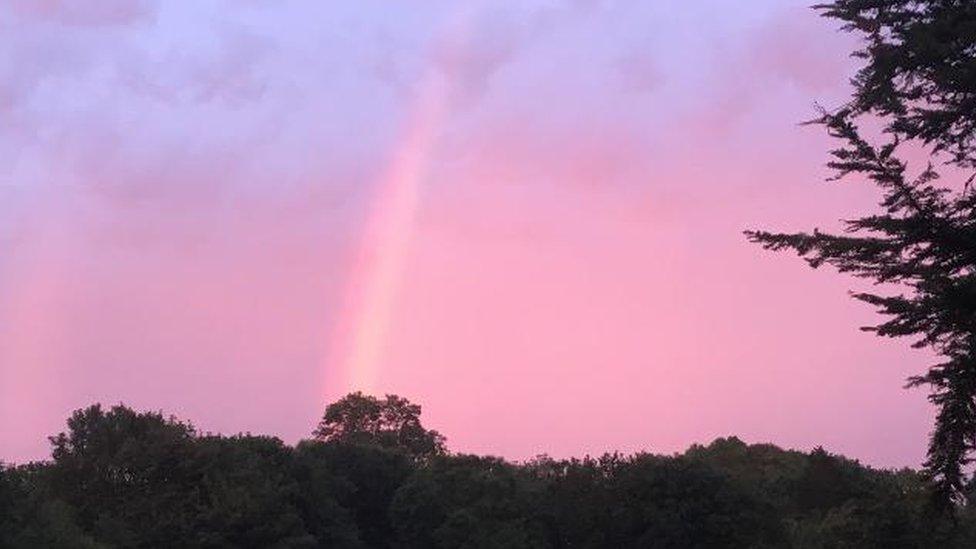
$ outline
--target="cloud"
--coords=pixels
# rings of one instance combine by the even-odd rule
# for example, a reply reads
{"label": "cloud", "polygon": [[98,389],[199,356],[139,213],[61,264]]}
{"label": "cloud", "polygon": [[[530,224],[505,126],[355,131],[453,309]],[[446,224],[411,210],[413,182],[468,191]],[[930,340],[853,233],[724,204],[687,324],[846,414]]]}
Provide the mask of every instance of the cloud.
{"label": "cloud", "polygon": [[237,105],[260,99],[267,87],[267,79],[260,71],[260,65],[274,49],[273,41],[257,35],[234,30],[225,30],[215,37],[216,45],[209,51],[170,50],[161,56],[137,50],[128,55],[120,68],[120,80],[135,93],[167,103],[192,102],[224,102]]}
{"label": "cloud", "polygon": [[621,83],[625,91],[644,93],[656,90],[664,81],[665,77],[656,60],[648,53],[634,52],[620,58],[616,66]]}
{"label": "cloud", "polygon": [[849,53],[854,48],[849,37],[831,33],[829,25],[807,7],[777,8],[765,17],[761,23],[731,37],[717,37],[709,46],[711,51],[702,62],[705,67],[701,84],[703,92],[698,96],[706,101],[692,109],[689,124],[708,134],[720,137],[727,136],[756,120],[758,111],[781,112],[785,120],[795,123],[810,118],[812,103],[819,101],[831,102],[844,95],[851,65]]}
{"label": "cloud", "polygon": [[[262,64],[274,53],[274,42],[231,22],[216,24],[205,18],[190,27],[170,28],[175,17],[160,22],[161,27],[130,33],[127,26],[152,17],[156,5],[151,2],[28,2],[20,0],[5,12],[0,8],[0,29],[7,47],[0,49],[0,110],[6,121],[0,128],[0,148],[10,160],[0,167],[0,178],[12,186],[47,186],[84,188],[89,196],[111,207],[153,204],[169,211],[178,206],[211,206],[219,200],[225,190],[239,182],[242,168],[256,161],[258,147],[275,134],[276,120],[259,109],[244,108],[261,101],[267,88],[268,77]],[[198,31],[205,38],[193,41],[185,39]],[[11,216],[11,206],[0,209],[0,215]]]}
{"label": "cloud", "polygon": [[446,35],[436,40],[430,55],[431,63],[443,73],[451,86],[454,103],[462,105],[469,105],[479,99],[488,91],[493,75],[503,66],[513,60],[517,52],[523,48],[532,37],[529,32],[529,21],[511,13],[497,11],[483,15],[473,16],[471,21],[462,21]]}
{"label": "cloud", "polygon": [[746,53],[750,67],[761,75],[792,85],[805,92],[819,94],[846,84],[845,76],[850,66],[848,55],[853,49],[853,43],[849,36],[837,36],[829,40],[825,39],[829,32],[829,25],[808,8],[783,9],[768,20],[752,38]]}
{"label": "cloud", "polygon": [[78,27],[99,27],[128,25],[133,23],[150,19],[154,16],[157,6],[155,0],[10,0],[8,6],[15,14],[24,19]]}
{"label": "cloud", "polygon": [[43,82],[66,76],[73,77],[87,72],[96,56],[92,49],[92,44],[70,31],[59,32],[29,24],[24,24],[18,20],[4,17],[0,13],[0,31],[4,36],[4,46],[0,51],[0,112],[16,110],[29,101],[37,89]]}
{"label": "cloud", "polygon": [[443,73],[452,87],[452,95],[455,103],[461,106],[471,106],[487,93],[496,74],[506,66],[514,62],[535,43],[543,41],[560,28],[584,21],[602,8],[603,2],[599,0],[571,0],[567,3],[554,5],[532,5],[518,9],[491,9],[470,14],[467,20],[462,17],[450,31],[436,40],[429,55],[430,62]]}

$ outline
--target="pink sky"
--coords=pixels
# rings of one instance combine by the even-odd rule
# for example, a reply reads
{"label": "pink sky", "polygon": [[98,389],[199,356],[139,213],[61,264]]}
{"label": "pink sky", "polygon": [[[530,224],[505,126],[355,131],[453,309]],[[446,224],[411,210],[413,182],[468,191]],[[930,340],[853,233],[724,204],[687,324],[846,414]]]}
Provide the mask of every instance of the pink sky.
{"label": "pink sky", "polygon": [[423,405],[426,423],[447,435],[451,449],[521,458],[639,450],[670,452],[726,435],[804,449],[820,445],[879,466],[919,465],[932,415],[923,392],[902,390],[904,379],[927,364],[928,356],[856,330],[875,319],[871,310],[848,299],[851,280],[748,245],[740,231],[752,227],[799,229],[836,227],[836,220],[871,207],[874,196],[866,186],[822,183],[829,139],[797,123],[811,116],[815,100],[834,105],[846,95],[852,42],[797,2],[621,2],[593,0],[481,2],[430,0],[407,6],[376,0],[338,5],[244,0],[168,3],[146,0],[17,0],[0,7],[0,444],[0,460],[18,462],[47,456],[47,441],[72,410],[98,401],[161,410],[192,420],[202,431],[269,433],[291,442],[308,435],[327,403],[354,388],[401,394]]}

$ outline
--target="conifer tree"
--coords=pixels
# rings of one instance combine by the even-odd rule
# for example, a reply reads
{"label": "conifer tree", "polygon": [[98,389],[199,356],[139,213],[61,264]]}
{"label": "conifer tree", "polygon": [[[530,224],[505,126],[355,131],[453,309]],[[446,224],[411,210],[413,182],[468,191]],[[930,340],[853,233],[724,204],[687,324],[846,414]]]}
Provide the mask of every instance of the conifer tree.
{"label": "conifer tree", "polygon": [[[856,293],[852,296],[877,308],[884,318],[879,324],[863,328],[884,337],[911,337],[914,347],[934,349],[941,360],[907,382],[909,386],[929,386],[937,415],[929,443],[926,468],[936,487],[937,501],[947,508],[960,499],[966,483],[966,467],[976,450],[976,195],[972,187],[976,158],[976,3],[972,0],[840,0],[816,6],[823,16],[842,22],[844,30],[859,34],[864,45],[852,55],[865,63],[852,80],[853,92],[850,102],[835,111],[822,110],[814,121],[840,142],[827,165],[834,170],[833,179],[852,178],[875,184],[882,192],[878,211],[845,221],[841,235],[823,232],[785,233],[746,231],[749,239],[771,250],[793,250],[815,268],[827,263],[842,272],[876,282],[878,291]],[[924,166],[910,168],[903,150],[909,143],[921,146],[929,157]],[[865,120],[882,122],[879,138],[870,140],[860,128]]]}

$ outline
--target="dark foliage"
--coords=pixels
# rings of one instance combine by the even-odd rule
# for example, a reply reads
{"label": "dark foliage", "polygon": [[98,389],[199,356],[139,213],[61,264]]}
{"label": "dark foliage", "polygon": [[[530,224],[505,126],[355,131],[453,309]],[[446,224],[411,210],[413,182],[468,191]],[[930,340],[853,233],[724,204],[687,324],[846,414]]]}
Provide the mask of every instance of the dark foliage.
{"label": "dark foliage", "polygon": [[[415,462],[412,456],[404,452],[383,447],[360,444],[336,443],[325,443],[318,441],[303,441],[294,449],[299,467],[298,473],[308,504],[305,508],[312,518],[324,509],[318,502],[326,500],[354,524],[356,542],[347,546],[390,547],[393,539],[393,526],[389,517],[389,510],[398,488],[415,472]],[[321,519],[316,519],[313,524],[321,523]]]}
{"label": "dark foliage", "polygon": [[364,444],[399,450],[420,459],[444,453],[444,437],[435,431],[424,429],[420,422],[421,407],[395,395],[387,395],[382,399],[356,392],[348,395],[328,406],[322,419],[313,434],[319,441],[352,444]]}
{"label": "dark foliage", "polygon": [[479,548],[810,547],[971,547],[976,537],[976,516],[969,506],[960,506],[955,523],[928,511],[929,483],[917,472],[875,470],[818,449],[810,453],[783,450],[770,445],[748,445],[736,439],[722,439],[675,456],[609,454],[597,459],[559,460],[542,457],[520,465],[497,458],[439,453],[420,459],[408,448],[390,446],[383,441],[303,441],[293,448],[270,436],[199,436],[190,425],[156,413],[139,413],[121,405],[106,411],[96,405],[71,415],[66,432],[54,438],[52,461],[0,469],[0,548],[258,547],[387,548]]}
{"label": "dark foliage", "polygon": [[933,147],[933,152],[949,154],[951,163],[974,168],[976,142],[976,5],[972,0],[836,0],[815,6],[825,16],[842,22],[845,28],[862,36],[866,45],[854,55],[866,62],[853,81],[855,89],[850,108],[854,114],[875,114],[887,122],[887,133],[905,139],[917,139]]}
{"label": "dark foliage", "polygon": [[477,548],[531,548],[548,547],[541,522],[535,516],[535,510],[540,501],[533,495],[535,484],[515,466],[496,458],[472,456],[437,457],[416,472],[408,482],[399,490],[391,508],[391,514],[400,543],[406,548],[464,547]]}
{"label": "dark foliage", "polygon": [[[818,7],[825,16],[841,21],[847,30],[860,34],[866,46],[854,54],[866,63],[853,80],[854,94],[849,104],[835,112],[823,111],[815,123],[823,125],[830,135],[841,142],[829,164],[838,179],[854,175],[875,185],[881,192],[880,211],[846,221],[844,234],[749,231],[747,237],[771,250],[794,250],[814,268],[827,263],[842,272],[877,283],[879,291],[855,293],[853,297],[876,307],[886,320],[867,329],[884,337],[911,337],[915,347],[933,349],[943,360],[908,381],[911,386],[928,385],[938,413],[931,438],[926,468],[936,481],[935,501],[945,510],[961,499],[967,482],[965,469],[976,446],[976,199],[969,170],[976,168],[976,4],[970,0],[838,0]],[[921,144],[931,159],[912,176],[901,151],[906,143]],[[862,117],[883,122],[880,145],[865,137],[857,124]],[[935,166],[940,162],[958,181],[943,182]]]}

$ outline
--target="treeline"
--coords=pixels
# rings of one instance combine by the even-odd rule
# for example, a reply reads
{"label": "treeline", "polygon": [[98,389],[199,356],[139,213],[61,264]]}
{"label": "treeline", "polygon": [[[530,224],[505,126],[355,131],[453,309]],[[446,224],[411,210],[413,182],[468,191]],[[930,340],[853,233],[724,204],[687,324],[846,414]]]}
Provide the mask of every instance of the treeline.
{"label": "treeline", "polygon": [[953,517],[937,513],[930,504],[931,489],[918,472],[876,470],[819,449],[807,454],[726,438],[670,456],[646,454],[563,460],[541,457],[521,465],[493,457],[451,454],[445,450],[443,436],[420,425],[420,407],[394,396],[378,399],[356,393],[330,406],[312,438],[291,447],[275,437],[240,435],[230,437],[198,434],[190,424],[155,413],[139,413],[121,405],[107,410],[96,405],[72,414],[66,432],[52,438],[51,460],[0,469],[0,547],[104,548],[121,547],[531,548],[724,547],[976,547],[976,518],[969,507],[961,506]]}

